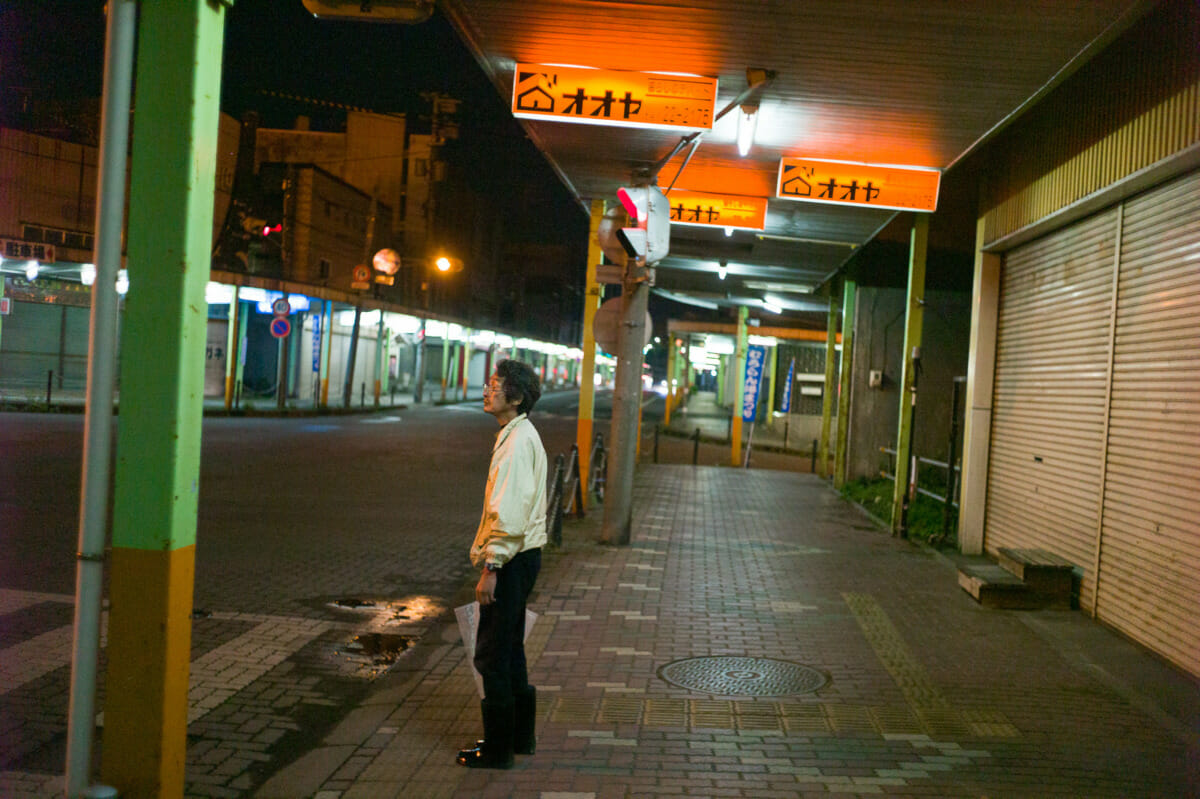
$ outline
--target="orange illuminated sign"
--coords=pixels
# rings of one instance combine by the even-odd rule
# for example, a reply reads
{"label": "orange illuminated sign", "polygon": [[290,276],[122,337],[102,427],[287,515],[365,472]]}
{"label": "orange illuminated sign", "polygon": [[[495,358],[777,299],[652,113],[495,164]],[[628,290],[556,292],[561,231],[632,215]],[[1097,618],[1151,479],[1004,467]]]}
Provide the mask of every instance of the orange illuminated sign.
{"label": "orange illuminated sign", "polygon": [[670,207],[670,221],[674,224],[679,224],[764,230],[768,198],[712,194],[677,190],[672,190],[668,196]]}
{"label": "orange illuminated sign", "polygon": [[717,90],[717,79],[697,76],[591,69],[582,67],[516,64],[511,111],[516,117],[578,123],[646,128],[687,129],[712,129]]}
{"label": "orange illuminated sign", "polygon": [[931,212],[936,209],[941,174],[939,170],[919,167],[888,166],[849,162],[785,157],[781,158],[776,197],[796,200],[863,207]]}

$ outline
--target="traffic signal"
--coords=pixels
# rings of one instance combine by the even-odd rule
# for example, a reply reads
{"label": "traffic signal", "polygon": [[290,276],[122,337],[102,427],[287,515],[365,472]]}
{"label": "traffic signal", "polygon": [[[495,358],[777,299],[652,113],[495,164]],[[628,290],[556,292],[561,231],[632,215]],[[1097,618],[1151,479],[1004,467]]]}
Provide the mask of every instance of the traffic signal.
{"label": "traffic signal", "polygon": [[618,226],[613,218],[608,226],[601,225],[601,245],[608,255],[613,243],[612,238],[626,256],[648,264],[654,264],[666,257],[669,251],[670,215],[669,201],[657,187],[651,186],[621,187],[616,194],[628,218],[624,225]]}

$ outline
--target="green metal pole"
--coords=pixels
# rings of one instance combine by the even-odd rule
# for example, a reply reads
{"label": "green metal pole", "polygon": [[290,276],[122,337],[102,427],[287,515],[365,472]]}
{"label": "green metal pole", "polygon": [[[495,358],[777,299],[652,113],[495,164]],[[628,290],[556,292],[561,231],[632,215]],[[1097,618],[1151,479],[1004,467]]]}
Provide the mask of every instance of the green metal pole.
{"label": "green metal pole", "polygon": [[771,377],[770,382],[770,389],[767,393],[767,411],[766,416],[767,420],[773,421],[775,409],[775,398],[777,385],[778,349],[778,344],[771,347],[769,359],[768,373]]}
{"label": "green metal pole", "polygon": [[235,284],[229,306],[227,331],[225,391],[224,401],[225,411],[232,409],[240,344],[239,328],[240,316],[240,286]]}
{"label": "green metal pole", "polygon": [[818,474],[823,477],[828,477],[829,446],[835,383],[836,348],[838,319],[840,312],[839,301],[831,290],[827,322],[826,354],[823,393],[821,430],[818,451]]}
{"label": "green metal pole", "polygon": [[856,282],[852,280],[845,280],[843,293],[842,316],[842,339],[840,381],[837,421],[837,438],[834,477],[834,486],[839,490],[847,480],[847,454],[851,381],[851,371],[853,359],[853,341],[856,298]]}
{"label": "green metal pole", "polygon": [[160,0],[140,7],[127,247],[130,280],[122,338],[120,415],[113,514],[105,717],[102,764],[103,780],[126,798],[183,796],[191,633],[207,313],[205,293],[210,267],[223,34],[224,5],[206,0]]}
{"label": "green metal pole", "polygon": [[725,355],[718,355],[717,380],[717,403],[718,407],[722,407],[724,403],[725,387],[725,383],[727,379],[727,373],[729,366],[729,356]]}
{"label": "green metal pole", "polygon": [[236,370],[234,387],[236,404],[240,406],[240,392],[244,382],[245,351],[248,339],[248,321],[252,306],[248,303],[244,303],[239,314],[238,339]]}
{"label": "green metal pole", "polygon": [[913,413],[916,401],[916,386],[914,354],[919,351],[922,342],[926,260],[929,219],[927,214],[917,214],[911,233],[908,289],[906,304],[907,314],[904,345],[904,357],[900,396],[899,418],[896,451],[896,463],[891,525],[894,534],[907,536],[907,514],[910,498],[908,490],[912,433]]}

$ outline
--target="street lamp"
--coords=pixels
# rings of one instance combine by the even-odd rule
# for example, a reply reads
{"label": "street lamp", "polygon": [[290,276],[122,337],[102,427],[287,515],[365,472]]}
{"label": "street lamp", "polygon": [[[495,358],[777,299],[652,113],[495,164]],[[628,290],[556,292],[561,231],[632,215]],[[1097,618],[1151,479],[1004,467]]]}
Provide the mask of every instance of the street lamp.
{"label": "street lamp", "polygon": [[[414,402],[419,405],[422,401],[425,369],[426,327],[427,317],[422,315],[418,347],[414,367]],[[445,275],[462,271],[463,267],[463,260],[444,254],[439,254],[431,259],[423,260],[423,266],[438,275]],[[420,282],[423,309],[427,314],[430,306],[429,289],[428,283],[422,274]]]}

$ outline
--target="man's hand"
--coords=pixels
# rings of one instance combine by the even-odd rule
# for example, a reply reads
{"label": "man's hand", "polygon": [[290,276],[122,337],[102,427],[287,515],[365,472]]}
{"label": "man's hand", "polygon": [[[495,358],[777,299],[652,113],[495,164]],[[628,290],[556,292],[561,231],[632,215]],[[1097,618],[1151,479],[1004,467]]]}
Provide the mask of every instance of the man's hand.
{"label": "man's hand", "polygon": [[489,571],[486,568],[481,575],[475,591],[477,601],[482,606],[488,605],[495,601],[495,590],[497,582],[497,578],[496,573]]}

